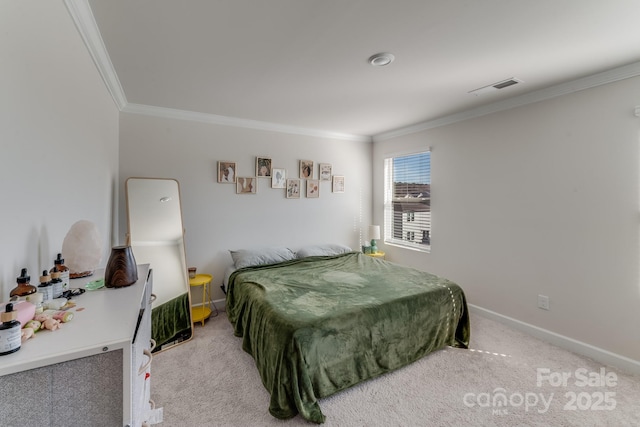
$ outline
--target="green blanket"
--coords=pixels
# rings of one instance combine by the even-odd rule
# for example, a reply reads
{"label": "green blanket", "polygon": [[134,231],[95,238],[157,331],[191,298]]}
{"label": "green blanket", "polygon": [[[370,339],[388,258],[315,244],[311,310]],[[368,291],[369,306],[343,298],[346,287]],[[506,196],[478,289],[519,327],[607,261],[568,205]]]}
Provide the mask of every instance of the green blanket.
{"label": "green blanket", "polygon": [[271,395],[269,410],[273,416],[283,419],[290,418],[299,413],[306,419],[318,423],[325,422],[317,400],[361,382],[406,365],[440,348],[451,346],[466,348],[469,342],[470,328],[464,292],[455,283],[421,271],[353,252],[336,256],[312,257],[269,265],[241,269],[231,274],[227,296],[227,312],[235,334],[243,338],[243,349],[253,356],[265,387]]}
{"label": "green blanket", "polygon": [[156,351],[161,350],[163,345],[172,341],[183,335],[190,335],[192,326],[191,322],[189,297],[188,293],[184,293],[152,309],[152,337],[156,343]]}

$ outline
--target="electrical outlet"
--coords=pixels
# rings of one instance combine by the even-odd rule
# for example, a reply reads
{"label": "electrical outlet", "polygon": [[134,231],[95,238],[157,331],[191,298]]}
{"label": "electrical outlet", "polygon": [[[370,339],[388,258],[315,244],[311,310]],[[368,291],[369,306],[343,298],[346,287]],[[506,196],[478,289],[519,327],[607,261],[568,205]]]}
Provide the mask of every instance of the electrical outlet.
{"label": "electrical outlet", "polygon": [[538,308],[546,310],[550,310],[550,304],[549,297],[545,295],[538,295]]}

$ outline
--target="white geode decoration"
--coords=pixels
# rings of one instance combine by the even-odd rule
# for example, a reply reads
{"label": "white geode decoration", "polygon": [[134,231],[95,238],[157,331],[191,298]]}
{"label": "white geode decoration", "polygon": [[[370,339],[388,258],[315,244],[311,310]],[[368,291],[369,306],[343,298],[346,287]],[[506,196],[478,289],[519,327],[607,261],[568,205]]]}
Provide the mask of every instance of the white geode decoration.
{"label": "white geode decoration", "polygon": [[70,277],[75,278],[88,276],[92,275],[102,259],[102,241],[97,226],[92,222],[85,220],[81,220],[72,225],[63,242],[62,247],[62,253],[65,260],[65,265],[70,269]]}

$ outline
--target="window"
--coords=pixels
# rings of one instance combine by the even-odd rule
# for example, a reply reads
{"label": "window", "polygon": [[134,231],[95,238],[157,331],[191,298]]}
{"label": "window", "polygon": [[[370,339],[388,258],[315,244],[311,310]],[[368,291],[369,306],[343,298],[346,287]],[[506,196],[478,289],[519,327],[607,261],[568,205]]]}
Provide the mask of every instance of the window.
{"label": "window", "polygon": [[430,198],[431,192],[430,163],[430,151],[400,157],[386,158],[384,164],[385,183],[384,192],[384,240],[386,244],[396,245],[427,252],[430,250],[431,227],[431,207]]}

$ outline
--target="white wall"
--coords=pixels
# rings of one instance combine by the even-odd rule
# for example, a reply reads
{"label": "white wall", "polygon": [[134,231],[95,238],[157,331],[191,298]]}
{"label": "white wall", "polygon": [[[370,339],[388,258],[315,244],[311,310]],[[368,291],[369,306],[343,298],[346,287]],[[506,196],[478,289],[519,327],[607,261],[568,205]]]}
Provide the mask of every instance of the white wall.
{"label": "white wall", "polygon": [[0,186],[2,198],[0,213],[0,300],[7,300],[22,267],[28,268],[32,283],[37,285],[42,270],[52,268],[55,255],[61,250],[63,240],[71,225],[82,218],[93,221],[98,227],[104,242],[103,267],[112,241],[112,221],[115,217],[118,165],[118,111],[61,1],[3,0],[0,4],[0,57],[2,61],[0,68]]}
{"label": "white wall", "polygon": [[[459,283],[465,290],[470,303],[618,355],[640,361],[640,343],[637,331],[640,320],[639,228],[640,120],[632,115],[635,106],[640,104],[640,78],[633,78],[518,108],[375,143],[374,152],[374,222],[382,223],[382,164],[385,157],[432,147],[432,245],[430,254],[417,253],[386,245],[387,258],[447,277]],[[537,308],[537,294],[550,296],[550,312]]]}
{"label": "white wall", "polygon": [[[187,262],[200,272],[214,274],[214,299],[224,298],[220,289],[226,265],[232,263],[228,250],[273,245],[287,246],[295,250],[309,243],[342,243],[357,249],[361,244],[361,230],[366,230],[371,218],[371,166],[372,144],[368,142],[354,142],[231,127],[199,122],[166,119],[122,112],[120,119],[120,189],[124,188],[124,181],[130,176],[174,178],[180,182],[184,220]],[[286,169],[288,176],[298,178],[299,159],[315,161],[315,178],[319,177],[317,163],[332,163],[334,174],[345,176],[345,193],[332,193],[330,181],[321,182],[320,198],[286,199],[284,189],[272,189],[270,179],[260,178],[257,195],[238,195],[234,185],[217,183],[217,161],[236,161],[238,176],[255,176],[256,156],[272,158],[272,166]],[[120,237],[123,242],[127,226],[123,191],[121,197]]]}

